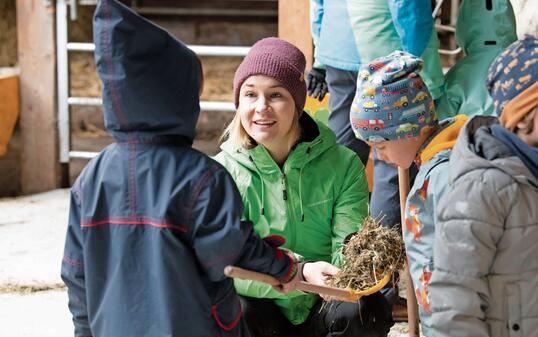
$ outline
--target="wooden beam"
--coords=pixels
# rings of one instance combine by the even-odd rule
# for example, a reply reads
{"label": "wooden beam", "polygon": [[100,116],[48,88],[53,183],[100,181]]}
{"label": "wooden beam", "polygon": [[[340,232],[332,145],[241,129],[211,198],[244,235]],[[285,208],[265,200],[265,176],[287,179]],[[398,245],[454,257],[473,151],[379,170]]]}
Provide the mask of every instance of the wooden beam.
{"label": "wooden beam", "polygon": [[35,193],[49,190],[60,187],[60,168],[58,152],[58,141],[56,99],[56,75],[55,30],[55,18],[54,7],[46,7],[46,1],[40,0],[16,0],[17,18],[18,56],[20,72],[20,93],[21,97],[20,126],[22,138],[21,173],[21,185],[23,194]]}
{"label": "wooden beam", "polygon": [[0,157],[6,154],[9,142],[13,133],[19,114],[19,84],[17,75],[0,75],[0,102],[3,102],[0,105]]}
{"label": "wooden beam", "polygon": [[278,33],[279,37],[296,45],[305,55],[307,63],[307,70],[311,69],[313,58],[313,45],[310,27],[309,0],[282,0],[278,2]]}

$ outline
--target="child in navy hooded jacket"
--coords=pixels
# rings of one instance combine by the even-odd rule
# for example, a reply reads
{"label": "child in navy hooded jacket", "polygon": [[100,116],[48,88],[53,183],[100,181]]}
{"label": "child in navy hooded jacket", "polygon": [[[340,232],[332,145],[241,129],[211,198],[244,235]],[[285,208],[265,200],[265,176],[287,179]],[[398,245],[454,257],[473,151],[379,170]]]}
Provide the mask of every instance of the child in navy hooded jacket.
{"label": "child in navy hooded jacket", "polygon": [[195,54],[163,30],[137,15],[117,1],[103,0],[98,3],[94,18],[95,55],[98,72],[103,83],[104,125],[116,140],[88,164],[72,188],[69,221],[61,274],[68,288],[69,302],[77,337],[174,336],[206,337],[223,336],[249,336],[241,318],[241,308],[231,280],[223,275],[225,265],[235,265],[273,275],[285,284],[295,277],[296,267],[293,259],[254,235],[250,224],[240,222],[243,206],[234,182],[225,169],[205,155],[191,148],[199,111],[199,89],[201,85],[201,67]]}

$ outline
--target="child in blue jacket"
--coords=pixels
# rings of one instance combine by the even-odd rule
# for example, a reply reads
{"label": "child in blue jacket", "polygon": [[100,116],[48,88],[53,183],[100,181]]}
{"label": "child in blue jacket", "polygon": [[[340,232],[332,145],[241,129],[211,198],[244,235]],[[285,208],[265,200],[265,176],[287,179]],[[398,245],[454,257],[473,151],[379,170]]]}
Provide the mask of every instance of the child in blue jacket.
{"label": "child in blue jacket", "polygon": [[[375,148],[380,159],[390,164],[408,169],[414,161],[419,170],[407,199],[405,210],[404,237],[414,289],[419,305],[419,311],[423,333],[430,337],[430,299],[428,295],[429,282],[433,268],[433,247],[438,203],[444,193],[447,183],[447,166],[452,148],[459,132],[467,119],[463,114],[440,122],[437,119],[433,100],[422,79],[418,74],[422,65],[422,60],[406,52],[396,51],[387,56],[376,59],[369,64],[365,64],[359,72],[357,91],[350,113],[350,121],[356,136]],[[372,95],[363,95],[367,90]]]}
{"label": "child in blue jacket", "polygon": [[231,279],[224,277],[223,270],[226,265],[234,265],[272,275],[284,283],[297,280],[294,258],[256,237],[250,224],[241,222],[243,204],[233,180],[223,167],[205,155],[191,148],[199,111],[199,97],[202,80],[200,63],[194,53],[163,30],[140,17],[115,0],[103,0],[98,3],[94,18],[95,57],[98,71],[103,83],[104,125],[116,140],[88,164],[72,188],[70,211],[61,275],[68,288],[69,304],[77,337],[178,336],[204,337],[225,336],[249,336],[241,316],[241,307]]}

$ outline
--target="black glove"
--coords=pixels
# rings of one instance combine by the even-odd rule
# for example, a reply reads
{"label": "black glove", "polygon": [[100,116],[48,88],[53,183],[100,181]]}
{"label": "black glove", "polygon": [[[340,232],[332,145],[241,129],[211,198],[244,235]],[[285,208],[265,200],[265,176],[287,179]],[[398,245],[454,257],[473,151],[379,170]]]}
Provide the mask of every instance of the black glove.
{"label": "black glove", "polygon": [[326,94],[328,90],[327,85],[325,79],[326,73],[325,69],[317,68],[312,68],[309,72],[307,76],[307,92],[310,97],[316,98],[320,101],[322,101]]}
{"label": "black glove", "polygon": [[379,292],[378,292],[371,295],[362,297],[360,299],[360,314],[365,331],[365,336],[386,337],[394,324],[391,307],[383,295]]}

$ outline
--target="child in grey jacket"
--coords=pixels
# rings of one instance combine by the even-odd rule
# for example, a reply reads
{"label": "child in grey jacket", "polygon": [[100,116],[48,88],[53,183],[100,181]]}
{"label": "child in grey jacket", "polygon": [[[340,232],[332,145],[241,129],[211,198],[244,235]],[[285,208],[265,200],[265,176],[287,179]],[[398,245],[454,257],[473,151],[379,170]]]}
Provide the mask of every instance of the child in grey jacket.
{"label": "child in grey jacket", "polygon": [[432,307],[432,328],[435,336],[538,336],[538,205],[538,39],[527,35],[524,39],[516,41],[497,57],[490,67],[487,85],[496,110],[500,118],[477,116],[470,120],[462,130],[449,162],[449,186],[439,207],[434,250],[435,268],[429,285]]}

